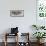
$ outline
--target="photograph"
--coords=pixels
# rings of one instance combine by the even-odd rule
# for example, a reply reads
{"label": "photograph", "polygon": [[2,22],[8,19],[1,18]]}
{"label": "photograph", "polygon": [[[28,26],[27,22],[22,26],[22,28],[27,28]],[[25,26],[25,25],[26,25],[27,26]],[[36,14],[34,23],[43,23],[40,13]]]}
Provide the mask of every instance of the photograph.
{"label": "photograph", "polygon": [[24,10],[10,10],[10,16],[13,17],[24,17]]}

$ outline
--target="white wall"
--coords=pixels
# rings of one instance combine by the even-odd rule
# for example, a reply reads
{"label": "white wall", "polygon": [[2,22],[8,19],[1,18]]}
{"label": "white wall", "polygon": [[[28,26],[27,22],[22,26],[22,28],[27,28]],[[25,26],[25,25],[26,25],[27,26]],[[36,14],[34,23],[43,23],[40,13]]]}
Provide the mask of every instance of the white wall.
{"label": "white wall", "polygon": [[[6,33],[6,30],[12,27],[14,27],[18,26],[19,27],[19,31],[22,32],[30,32],[30,35],[32,31],[30,27],[32,24],[36,24],[36,0],[0,0],[0,34],[4,33],[5,31]],[[19,10],[23,9],[24,11],[24,17],[10,17],[10,10],[18,10],[19,8]],[[8,32],[8,31],[7,30],[7,32]]]}

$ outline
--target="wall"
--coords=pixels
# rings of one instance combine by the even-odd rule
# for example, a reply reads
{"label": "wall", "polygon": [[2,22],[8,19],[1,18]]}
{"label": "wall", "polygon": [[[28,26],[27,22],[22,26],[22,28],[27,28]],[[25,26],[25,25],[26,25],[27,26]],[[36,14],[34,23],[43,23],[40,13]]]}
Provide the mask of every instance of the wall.
{"label": "wall", "polygon": [[[12,27],[14,27],[18,26],[19,28],[19,32],[30,32],[30,35],[32,35],[32,31],[33,32],[30,27],[32,24],[36,24],[36,0],[0,0],[0,34],[2,34],[6,32],[10,32],[10,30],[6,30]],[[22,9],[24,10],[24,17],[11,17],[10,14],[10,10],[17,10],[18,8],[19,10]]]}

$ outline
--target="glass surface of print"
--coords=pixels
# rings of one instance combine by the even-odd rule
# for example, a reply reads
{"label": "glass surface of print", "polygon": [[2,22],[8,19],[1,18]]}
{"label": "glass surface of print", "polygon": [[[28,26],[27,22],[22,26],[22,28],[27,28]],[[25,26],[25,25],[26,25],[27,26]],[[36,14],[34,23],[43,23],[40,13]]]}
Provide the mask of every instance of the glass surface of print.
{"label": "glass surface of print", "polygon": [[39,17],[46,17],[46,0],[38,0],[37,3],[37,12]]}

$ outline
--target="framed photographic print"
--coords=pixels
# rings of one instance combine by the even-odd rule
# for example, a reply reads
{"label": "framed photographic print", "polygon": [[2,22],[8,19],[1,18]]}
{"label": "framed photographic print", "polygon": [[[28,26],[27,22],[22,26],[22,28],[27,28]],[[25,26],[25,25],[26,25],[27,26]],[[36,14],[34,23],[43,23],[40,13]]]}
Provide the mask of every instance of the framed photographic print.
{"label": "framed photographic print", "polygon": [[46,16],[46,0],[37,0],[37,16],[39,16],[39,18],[43,18],[41,17],[45,18]]}
{"label": "framed photographic print", "polygon": [[10,16],[13,17],[24,17],[24,10],[10,10]]}

